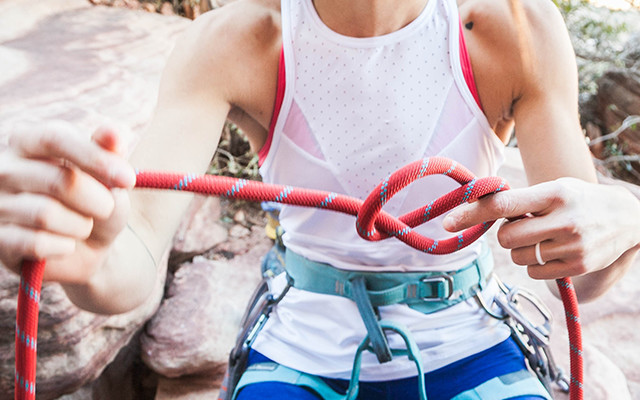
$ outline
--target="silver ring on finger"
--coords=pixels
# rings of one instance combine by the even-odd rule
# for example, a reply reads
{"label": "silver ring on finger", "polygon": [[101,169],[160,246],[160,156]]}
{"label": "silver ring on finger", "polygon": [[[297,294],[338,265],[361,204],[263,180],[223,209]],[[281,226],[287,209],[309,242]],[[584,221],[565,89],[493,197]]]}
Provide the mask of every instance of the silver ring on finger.
{"label": "silver ring on finger", "polygon": [[541,242],[537,242],[535,246],[535,258],[539,265],[544,265],[545,263],[545,262],[542,257],[541,252]]}

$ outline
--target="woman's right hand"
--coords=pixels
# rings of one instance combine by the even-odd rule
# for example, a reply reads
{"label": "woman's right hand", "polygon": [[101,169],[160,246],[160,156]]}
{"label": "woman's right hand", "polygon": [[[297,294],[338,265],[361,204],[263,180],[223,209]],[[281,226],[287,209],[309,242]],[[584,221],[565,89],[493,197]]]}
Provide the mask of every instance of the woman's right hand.
{"label": "woman's right hand", "polygon": [[66,123],[54,123],[41,129],[12,134],[9,139],[9,148],[0,153],[0,261],[9,269],[19,274],[22,259],[48,259],[44,279],[70,284],[86,284],[100,267],[114,239],[126,225],[129,211],[129,201],[128,190],[135,185],[135,172],[125,158],[125,150],[121,138],[111,129],[98,129],[90,140]]}

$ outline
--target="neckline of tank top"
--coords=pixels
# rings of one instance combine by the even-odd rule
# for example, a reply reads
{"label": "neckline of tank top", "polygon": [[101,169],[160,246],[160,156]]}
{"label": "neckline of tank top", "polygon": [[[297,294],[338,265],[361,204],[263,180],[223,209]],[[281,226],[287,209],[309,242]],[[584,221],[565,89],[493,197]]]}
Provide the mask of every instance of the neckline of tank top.
{"label": "neckline of tank top", "polygon": [[376,47],[396,43],[415,33],[423,24],[426,19],[433,14],[437,3],[443,0],[429,0],[425,7],[415,19],[400,29],[390,33],[378,36],[368,37],[357,37],[347,36],[334,31],[330,28],[322,21],[313,4],[312,0],[302,0],[303,6],[307,15],[311,18],[314,28],[327,39],[339,45],[360,48]]}

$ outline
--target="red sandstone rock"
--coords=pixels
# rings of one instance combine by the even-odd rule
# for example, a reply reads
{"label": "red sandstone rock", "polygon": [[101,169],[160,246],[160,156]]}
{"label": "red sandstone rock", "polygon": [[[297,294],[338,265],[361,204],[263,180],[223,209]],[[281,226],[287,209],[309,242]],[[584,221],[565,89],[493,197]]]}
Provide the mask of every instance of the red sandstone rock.
{"label": "red sandstone rock", "polygon": [[[251,236],[242,241],[242,253],[235,251],[236,256],[229,260],[211,260],[201,257],[196,257],[193,262],[182,265],[177,271],[168,289],[167,294],[159,310],[148,324],[141,339],[143,360],[155,371],[162,375],[169,377],[206,373],[216,375],[221,379],[229,352],[233,346],[239,327],[239,322],[250,296],[260,279],[260,269],[259,260],[270,248],[271,242],[265,235],[263,229],[255,229]],[[233,240],[235,250],[241,250],[237,240]]]}
{"label": "red sandstone rock", "polygon": [[[155,101],[159,77],[175,36],[186,27],[188,20],[114,8],[94,7],[85,0],[55,0],[44,2],[33,0],[4,0],[0,5],[0,139],[22,126],[36,127],[51,119],[63,119],[88,135],[100,124],[107,122],[120,127],[129,134],[130,143],[134,144],[150,118]],[[111,317],[100,316],[80,311],[70,303],[58,285],[49,283],[43,288],[39,332],[37,390],[39,400],[57,398],[95,380],[155,311],[160,301],[163,290],[164,274],[160,271],[155,293],[145,306],[130,313]],[[0,273],[0,399],[12,397],[14,369],[13,344],[18,279],[1,268]],[[112,398],[123,398],[111,391]]]}
{"label": "red sandstone rock", "polygon": [[182,222],[175,235],[173,241],[173,250],[181,253],[202,254],[217,245],[227,240],[228,234],[227,229],[219,223],[220,215],[220,201],[217,197],[195,196],[183,218]]}
{"label": "red sandstone rock", "polygon": [[[629,70],[613,70],[605,73],[598,82],[598,95],[597,93],[599,115],[606,132],[614,131],[628,115],[640,115],[640,75]],[[627,154],[640,154],[640,126],[633,129],[627,129],[618,137]]]}

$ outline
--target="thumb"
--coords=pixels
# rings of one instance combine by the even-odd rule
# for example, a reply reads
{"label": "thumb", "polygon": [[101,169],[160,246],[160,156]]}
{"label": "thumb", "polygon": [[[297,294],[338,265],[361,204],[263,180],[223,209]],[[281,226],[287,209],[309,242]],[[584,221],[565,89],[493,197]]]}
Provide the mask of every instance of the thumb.
{"label": "thumb", "polygon": [[554,198],[552,195],[550,186],[546,183],[520,189],[513,189],[486,196],[472,203],[463,204],[455,209],[446,216],[443,221],[443,227],[447,230],[453,232],[459,231],[487,221],[494,221],[500,218],[506,218],[510,219],[520,217],[528,213],[536,215],[543,214],[552,205]]}

